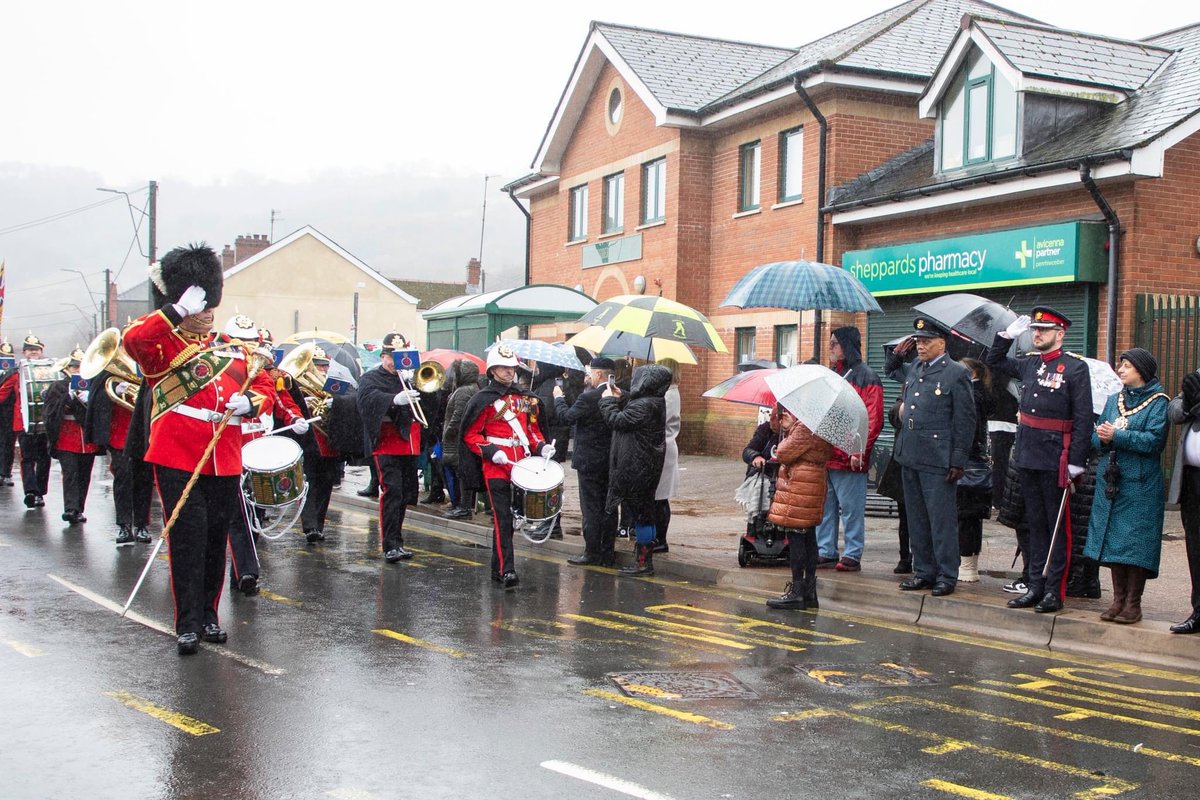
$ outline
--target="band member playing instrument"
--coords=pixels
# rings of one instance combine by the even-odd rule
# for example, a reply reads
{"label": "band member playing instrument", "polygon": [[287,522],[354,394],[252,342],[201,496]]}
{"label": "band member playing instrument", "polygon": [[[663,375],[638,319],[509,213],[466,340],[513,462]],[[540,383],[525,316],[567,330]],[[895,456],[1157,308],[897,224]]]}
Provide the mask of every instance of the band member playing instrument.
{"label": "band member playing instrument", "polygon": [[[23,393],[29,390],[24,385],[24,381],[18,374],[15,378],[11,376],[0,385],[0,404],[6,402],[10,396],[15,398],[12,427],[17,436],[21,451],[21,470],[25,505],[29,508],[41,507],[45,505],[43,498],[48,489],[50,454],[46,435],[44,431],[27,432],[21,404]],[[43,359],[44,345],[36,335],[31,333],[23,340],[21,364]]]}
{"label": "band member playing instrument", "polygon": [[14,486],[11,475],[14,458],[14,450],[16,437],[13,425],[18,396],[19,374],[16,368],[15,352],[10,342],[0,342],[0,357],[4,362],[5,366],[0,367],[0,391],[5,398],[0,404],[0,486]]}
{"label": "band member playing instrument", "polygon": [[[354,411],[346,406],[355,403],[354,399],[342,395],[325,398],[314,398],[314,406],[321,406],[324,423],[313,427],[309,436],[299,436],[304,452],[304,472],[308,493],[301,514],[301,521],[306,540],[311,545],[325,540],[324,527],[333,489],[338,480],[342,457],[339,451],[332,443],[328,427],[336,416],[345,416]],[[330,359],[325,351],[318,347],[313,352],[312,366],[323,379],[328,375]],[[305,408],[309,408],[307,400],[302,397]],[[299,387],[294,387],[293,392],[300,394]],[[337,411],[332,408],[336,403]]]}
{"label": "band member playing instrument", "polygon": [[552,458],[555,447],[545,442],[538,423],[540,401],[516,384],[517,372],[520,362],[509,348],[501,346],[490,350],[486,365],[488,382],[471,400],[464,413],[462,444],[460,451],[460,471],[468,488],[488,491],[493,509],[493,548],[491,562],[491,578],[509,588],[519,584],[513,553],[513,511],[511,474],[513,462],[534,455]]}
{"label": "band member playing instrument", "polygon": [[394,351],[407,349],[407,342],[400,333],[389,333],[382,340],[380,365],[364,374],[358,385],[357,403],[365,436],[377,466],[380,488],[379,508],[381,544],[385,559],[389,563],[411,558],[413,554],[403,546],[403,525],[407,505],[416,504],[418,499],[417,460],[421,451],[421,425],[415,408],[419,408],[420,394],[412,387],[413,369],[398,369],[393,358]]}
{"label": "band member playing instrument", "polygon": [[154,484],[152,468],[139,455],[126,452],[133,416],[133,409],[126,407],[125,403],[132,405],[139,393],[137,388],[121,375],[106,370],[93,378],[84,430],[85,440],[107,450],[109,458],[109,469],[113,477],[113,496],[118,527],[116,547],[150,543],[153,539],[148,529]]}
{"label": "band member playing instrument", "polygon": [[47,441],[53,442],[52,455],[59,460],[62,474],[63,496],[63,508],[62,519],[73,525],[86,521],[84,510],[95,457],[101,448],[85,440],[83,424],[85,420],[90,392],[85,385],[72,389],[72,377],[78,375],[83,352],[77,348],[61,365],[66,377],[52,384],[43,394]]}
{"label": "band member playing instrument", "polygon": [[[227,534],[240,502],[242,418],[259,416],[267,402],[271,382],[259,371],[251,348],[224,341],[212,334],[213,310],[220,302],[223,284],[219,258],[208,246],[200,245],[176,248],[166,255],[150,278],[160,309],[135,320],[125,332],[124,345],[146,378],[142,390],[152,397],[150,433],[146,461],[153,464],[166,520],[182,504],[168,539],[178,652],[183,656],[197,652],[199,640],[224,643],[228,635],[219,625],[217,610],[223,585]],[[195,470],[199,474],[189,494],[184,492]],[[234,414],[227,427],[219,427],[227,412]]]}

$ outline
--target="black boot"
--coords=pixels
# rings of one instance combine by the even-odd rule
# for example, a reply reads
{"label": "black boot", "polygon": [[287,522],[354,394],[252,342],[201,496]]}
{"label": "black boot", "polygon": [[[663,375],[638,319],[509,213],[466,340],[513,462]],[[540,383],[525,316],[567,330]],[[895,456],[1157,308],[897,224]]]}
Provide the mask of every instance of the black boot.
{"label": "black boot", "polygon": [[623,567],[619,570],[619,574],[625,576],[650,576],[654,575],[654,570],[652,562],[653,548],[654,546],[652,542],[648,544],[636,544],[637,563],[633,566]]}
{"label": "black boot", "polygon": [[1092,560],[1082,558],[1078,561],[1073,563],[1067,585],[1066,592],[1066,597],[1072,597],[1096,599],[1101,597],[1101,587],[1099,577],[1099,564]]}
{"label": "black boot", "polygon": [[816,562],[818,551],[815,528],[806,528],[803,533],[802,537],[805,544],[805,558],[804,595],[807,609],[812,610],[819,608],[816,584]]}
{"label": "black boot", "polygon": [[125,524],[121,524],[116,539],[116,547],[132,546],[135,542],[134,534],[129,525]]}

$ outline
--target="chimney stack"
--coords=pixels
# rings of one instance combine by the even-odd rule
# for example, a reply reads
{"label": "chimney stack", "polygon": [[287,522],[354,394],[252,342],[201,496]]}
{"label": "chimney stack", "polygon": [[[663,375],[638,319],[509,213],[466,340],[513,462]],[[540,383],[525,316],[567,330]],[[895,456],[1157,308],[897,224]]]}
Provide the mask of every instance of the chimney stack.
{"label": "chimney stack", "polygon": [[230,245],[226,244],[223,249],[220,255],[221,267],[223,271],[230,270],[236,263],[234,251]]}
{"label": "chimney stack", "polygon": [[473,257],[469,259],[467,266],[467,277],[465,290],[467,294],[480,294],[482,290],[482,286],[481,275],[482,271],[480,261]]}
{"label": "chimney stack", "polygon": [[249,235],[241,235],[236,238],[234,248],[234,265],[238,264],[266,249],[270,246],[269,236],[262,234],[253,234]]}

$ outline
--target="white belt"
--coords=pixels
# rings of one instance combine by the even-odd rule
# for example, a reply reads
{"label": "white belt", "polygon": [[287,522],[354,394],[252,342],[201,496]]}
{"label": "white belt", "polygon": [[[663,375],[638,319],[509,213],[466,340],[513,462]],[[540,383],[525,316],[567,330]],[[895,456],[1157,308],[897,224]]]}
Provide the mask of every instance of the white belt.
{"label": "white belt", "polygon": [[265,427],[262,422],[258,421],[252,422],[242,422],[241,429],[243,433],[255,433],[264,431]]}
{"label": "white belt", "polygon": [[[225,413],[207,409],[200,409],[184,405],[177,405],[172,408],[171,411],[187,417],[205,422],[214,423],[220,422]],[[230,420],[230,424],[239,424],[242,418],[239,416],[233,416]]]}
{"label": "white belt", "polygon": [[520,447],[526,447],[517,437],[502,437],[487,436],[486,438],[489,443],[501,446]]}

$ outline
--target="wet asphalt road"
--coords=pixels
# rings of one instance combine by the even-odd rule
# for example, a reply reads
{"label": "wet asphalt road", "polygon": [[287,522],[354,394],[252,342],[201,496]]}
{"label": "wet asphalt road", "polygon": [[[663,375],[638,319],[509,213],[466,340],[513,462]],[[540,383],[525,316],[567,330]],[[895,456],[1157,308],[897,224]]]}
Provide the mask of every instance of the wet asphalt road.
{"label": "wet asphalt road", "polygon": [[[26,512],[18,489],[0,489],[0,797],[175,798],[439,798],[519,796],[523,798],[1034,797],[1192,797],[1200,766],[1200,676],[1066,657],[831,612],[768,612],[760,598],[678,581],[617,579],[610,571],[576,568],[518,551],[519,589],[505,592],[487,579],[488,550],[417,524],[406,534],[416,559],[387,566],[378,557],[375,521],[355,510],[334,511],[329,542],[309,547],[296,535],[261,545],[264,593],[254,598],[225,594],[221,617],[231,640],[188,659],[175,656],[173,638],[117,614],[97,601],[123,604],[151,548],[114,548],[109,491],[98,468],[85,526],[60,523],[57,471],[46,509]],[[147,623],[171,627],[167,562],[160,559],[133,607]]]}

